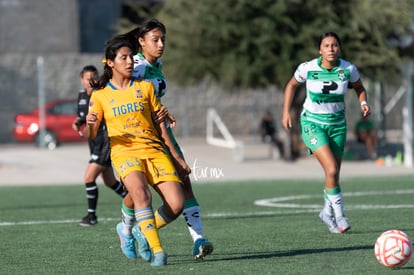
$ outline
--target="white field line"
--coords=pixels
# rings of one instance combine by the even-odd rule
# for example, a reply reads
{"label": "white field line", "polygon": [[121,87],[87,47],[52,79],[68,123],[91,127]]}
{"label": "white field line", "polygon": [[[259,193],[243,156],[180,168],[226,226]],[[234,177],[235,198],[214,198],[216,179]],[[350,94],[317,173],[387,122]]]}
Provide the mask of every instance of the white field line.
{"label": "white field line", "polygon": [[[269,207],[282,208],[281,210],[269,211],[263,211],[247,212],[239,213],[237,212],[207,213],[202,216],[208,218],[228,218],[232,217],[236,218],[241,217],[267,216],[309,213],[319,212],[323,205],[291,203],[284,203],[287,201],[314,198],[322,198],[322,195],[297,195],[295,196],[289,196],[272,198],[257,200],[253,203],[256,205]],[[414,208],[414,204],[398,204],[376,205],[369,204],[351,205],[345,205],[346,210],[365,210],[388,209],[401,209]],[[56,220],[34,221],[10,222],[0,222],[0,226],[34,225],[53,224],[66,224],[79,223],[79,219],[69,219],[67,220]],[[361,196],[375,196],[406,194],[414,194],[414,189],[407,189],[403,190],[383,191],[354,192],[344,193],[344,197]],[[118,218],[99,218],[99,222],[111,222],[120,220],[119,216]]]}

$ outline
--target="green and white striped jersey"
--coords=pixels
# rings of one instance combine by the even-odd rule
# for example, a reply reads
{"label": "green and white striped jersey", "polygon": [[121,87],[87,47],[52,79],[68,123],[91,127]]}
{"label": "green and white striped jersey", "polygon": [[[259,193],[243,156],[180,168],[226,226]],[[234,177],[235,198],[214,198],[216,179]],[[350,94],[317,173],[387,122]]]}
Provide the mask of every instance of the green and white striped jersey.
{"label": "green and white striped jersey", "polygon": [[151,81],[155,87],[155,91],[156,95],[159,99],[164,96],[167,90],[167,83],[162,71],[162,63],[159,59],[155,65],[152,64],[146,60],[142,53],[138,53],[138,54],[134,56],[134,68],[133,77],[134,79]]}
{"label": "green and white striped jersey", "polygon": [[345,95],[348,89],[349,82],[354,83],[360,79],[359,73],[355,65],[343,59],[338,58],[338,65],[330,70],[325,69],[321,65],[322,58],[320,57],[299,65],[294,74],[295,79],[301,83],[306,82],[306,98],[303,107],[309,120],[324,124],[336,124],[345,122]]}

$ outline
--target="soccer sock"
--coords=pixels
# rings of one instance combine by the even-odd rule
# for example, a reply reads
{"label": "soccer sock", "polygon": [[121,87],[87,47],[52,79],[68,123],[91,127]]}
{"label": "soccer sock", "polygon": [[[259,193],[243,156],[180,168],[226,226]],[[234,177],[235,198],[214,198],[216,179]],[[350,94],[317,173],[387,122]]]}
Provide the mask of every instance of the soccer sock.
{"label": "soccer sock", "polygon": [[163,208],[163,206],[162,206],[157,210],[156,211],[154,215],[155,217],[156,228],[159,229],[165,226],[170,223],[170,222],[174,220],[174,219],[168,216],[165,212]]}
{"label": "soccer sock", "polygon": [[186,222],[191,236],[194,242],[198,239],[203,238],[202,222],[201,221],[200,208],[195,198],[191,198],[193,199],[189,199],[185,200],[183,213],[182,214]]}
{"label": "soccer sock", "polygon": [[125,197],[128,192],[127,191],[124,187],[123,184],[118,181],[117,180],[113,186],[111,186],[112,191],[113,190],[119,195],[123,198],[124,197]]}
{"label": "soccer sock", "polygon": [[94,213],[95,215],[96,211],[98,198],[98,188],[95,181],[92,182],[86,183],[85,182],[86,195],[88,203],[88,213]]}
{"label": "soccer sock", "polygon": [[151,206],[135,210],[135,217],[139,227],[142,233],[145,237],[151,249],[154,254],[163,251],[159,237],[158,230],[155,225],[155,219],[152,207]]}
{"label": "soccer sock", "polygon": [[132,236],[132,229],[135,224],[135,214],[134,209],[129,208],[122,202],[121,210],[122,222],[124,226],[123,225],[122,233],[127,236]]}
{"label": "soccer sock", "polygon": [[336,218],[345,216],[344,215],[344,211],[343,206],[342,195],[340,186],[338,186],[334,188],[326,188],[326,190],[327,196],[330,202],[334,212]]}
{"label": "soccer sock", "polygon": [[324,201],[324,207],[323,209],[326,215],[327,214],[328,216],[332,216],[333,214],[333,209],[331,205],[331,203],[326,192],[326,190],[324,190],[324,195],[323,193]]}

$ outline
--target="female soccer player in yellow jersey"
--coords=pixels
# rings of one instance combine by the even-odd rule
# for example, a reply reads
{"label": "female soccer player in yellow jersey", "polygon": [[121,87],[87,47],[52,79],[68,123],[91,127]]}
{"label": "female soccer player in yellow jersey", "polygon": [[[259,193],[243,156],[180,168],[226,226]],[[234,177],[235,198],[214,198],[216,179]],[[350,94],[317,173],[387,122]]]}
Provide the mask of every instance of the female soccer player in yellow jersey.
{"label": "female soccer player in yellow jersey", "polygon": [[[153,84],[147,81],[132,81],[133,63],[131,47],[128,42],[120,40],[108,44],[105,53],[105,60],[104,72],[94,86],[96,90],[91,96],[85,134],[89,138],[94,138],[96,134],[101,121],[105,119],[111,147],[111,157],[114,168],[121,178],[133,201],[136,221],[140,230],[145,237],[153,255],[152,266],[161,266],[167,264],[167,256],[161,245],[156,224],[164,222],[159,220],[159,215],[154,215],[152,207],[152,198],[148,185],[152,186],[162,197],[164,202],[163,209],[168,216],[173,219],[180,215],[183,208],[184,198],[180,180],[176,170],[166,150],[163,140],[169,137],[163,121],[159,125],[153,122],[152,117],[162,107],[155,95]],[[120,234],[122,252],[131,252],[130,256],[134,258],[135,249],[131,251],[131,241]],[[184,160],[178,160],[184,166]],[[117,226],[118,235],[120,233]]]}
{"label": "female soccer player in yellow jersey", "polygon": [[[119,39],[127,39],[133,47],[134,53],[134,69],[133,78],[151,81],[154,84],[156,95],[159,99],[167,93],[167,82],[162,71],[162,63],[160,59],[164,52],[166,35],[166,29],[163,23],[156,19],[151,19],[146,21],[138,27],[125,34],[114,37],[112,41]],[[194,244],[192,253],[195,259],[202,259],[213,252],[213,245],[203,234],[203,230],[200,207],[193,191],[191,181],[188,174],[180,173],[180,177],[183,183],[183,187],[185,199],[183,215]],[[123,216],[123,230],[125,234],[129,234],[131,221],[131,207],[128,194],[124,199],[122,212]],[[184,158],[183,153],[179,145],[174,136],[172,129],[173,125],[167,125],[168,132],[175,148],[179,156],[173,156],[173,158],[180,157]],[[145,240],[139,235],[139,231],[133,229],[133,232],[138,241],[139,246],[139,250],[141,257],[146,258]],[[169,120],[175,121],[170,115]]]}

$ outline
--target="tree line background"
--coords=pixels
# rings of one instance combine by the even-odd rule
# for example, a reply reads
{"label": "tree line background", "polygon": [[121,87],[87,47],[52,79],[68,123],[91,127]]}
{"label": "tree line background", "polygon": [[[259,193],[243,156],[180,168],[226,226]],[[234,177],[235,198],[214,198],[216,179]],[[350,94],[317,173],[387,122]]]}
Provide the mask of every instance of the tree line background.
{"label": "tree line background", "polygon": [[401,64],[414,59],[414,0],[352,0],[346,1],[328,0],[324,1],[316,0],[217,0],[201,1],[181,0],[167,1],[153,1],[131,2],[127,17],[120,21],[117,28],[120,33],[128,31],[147,18],[159,18],[167,27],[166,51],[163,56],[164,70],[169,80],[184,85],[193,85],[202,81],[210,81],[230,89],[246,87],[257,88],[275,85],[281,89],[292,75],[294,70],[300,63],[318,56],[318,39],[321,34],[328,31],[334,31],[340,36],[343,47],[341,56],[356,65],[363,76],[373,81],[385,80],[399,82],[401,73]]}

